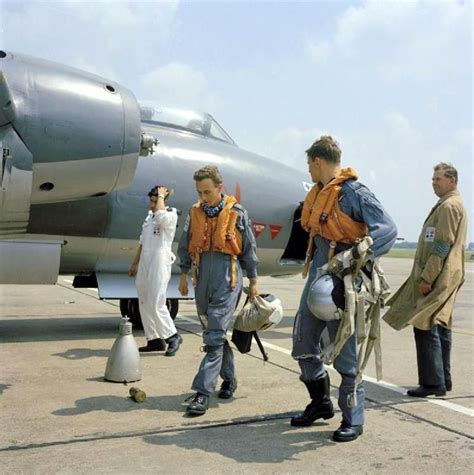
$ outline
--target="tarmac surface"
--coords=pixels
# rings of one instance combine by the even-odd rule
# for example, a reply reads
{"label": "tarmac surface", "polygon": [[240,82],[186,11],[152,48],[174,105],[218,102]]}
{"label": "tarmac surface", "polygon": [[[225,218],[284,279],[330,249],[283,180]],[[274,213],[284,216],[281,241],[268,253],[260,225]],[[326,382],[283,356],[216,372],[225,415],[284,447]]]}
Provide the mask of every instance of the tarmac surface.
{"label": "tarmac surface", "polygon": [[[289,418],[304,408],[308,401],[306,390],[298,378],[298,366],[290,356],[292,326],[303,284],[301,277],[279,278],[264,277],[259,280],[259,292],[273,292],[283,301],[286,316],[277,328],[260,334],[270,360],[264,363],[255,342],[249,355],[235,354],[239,385],[233,399],[225,401],[212,397],[209,412],[198,418],[185,417],[186,398],[191,395],[190,385],[202,357],[200,331],[193,302],[182,302],[176,322],[185,340],[175,358],[166,358],[163,353],[142,355],[142,381],[127,384],[106,382],[103,378],[108,354],[118,333],[119,317],[118,302],[99,301],[95,289],[72,289],[70,277],[61,276],[56,286],[0,286],[1,307],[0,320],[0,473],[64,474],[71,473],[283,473],[474,473],[474,432],[473,299],[474,263],[468,262],[465,283],[458,296],[454,312],[452,366],[454,390],[442,398],[413,399],[404,395],[407,387],[417,386],[415,347],[411,328],[396,332],[383,323],[383,382],[376,382],[373,361],[366,371],[366,421],[363,435],[352,443],[337,444],[330,439],[341,420],[339,411],[333,419],[302,429],[290,427]],[[394,292],[405,279],[411,268],[412,260],[386,258],[382,263]],[[139,405],[128,397],[128,390],[133,384],[147,392],[147,400]],[[330,368],[333,403],[337,406],[338,374]],[[138,345],[144,342],[142,331],[134,331]]]}

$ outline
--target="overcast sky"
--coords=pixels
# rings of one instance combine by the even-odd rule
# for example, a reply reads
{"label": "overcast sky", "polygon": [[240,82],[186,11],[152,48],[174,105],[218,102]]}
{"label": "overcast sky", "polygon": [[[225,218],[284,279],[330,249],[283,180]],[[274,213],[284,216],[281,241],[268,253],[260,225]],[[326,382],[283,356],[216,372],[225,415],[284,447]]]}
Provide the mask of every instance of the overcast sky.
{"label": "overcast sky", "polygon": [[432,166],[440,161],[453,162],[460,174],[460,189],[470,216],[470,241],[474,241],[472,82],[472,3],[468,1],[338,1],[282,2],[250,1],[246,2],[156,1],[61,1],[51,2],[0,1],[0,48],[65,63],[110,78],[130,88],[139,99],[211,112],[240,146],[306,171],[304,150],[322,133],[334,135],[343,149],[343,165],[356,168],[363,183],[373,190],[396,221],[401,236],[409,240],[416,240],[424,219],[436,200],[431,188]]}

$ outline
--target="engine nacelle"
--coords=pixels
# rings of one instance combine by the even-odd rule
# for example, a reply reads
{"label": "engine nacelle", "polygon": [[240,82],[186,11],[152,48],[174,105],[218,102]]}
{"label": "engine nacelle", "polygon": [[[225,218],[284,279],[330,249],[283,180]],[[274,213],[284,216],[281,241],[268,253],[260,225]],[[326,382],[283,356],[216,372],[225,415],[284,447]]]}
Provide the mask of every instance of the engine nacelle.
{"label": "engine nacelle", "polygon": [[0,151],[2,155],[0,202],[0,235],[19,234],[27,228],[30,204],[48,203],[73,200],[102,195],[127,186],[133,179],[140,151],[141,129],[139,106],[133,94],[127,89],[115,83],[94,75],[63,65],[27,56],[8,53],[0,51]]}

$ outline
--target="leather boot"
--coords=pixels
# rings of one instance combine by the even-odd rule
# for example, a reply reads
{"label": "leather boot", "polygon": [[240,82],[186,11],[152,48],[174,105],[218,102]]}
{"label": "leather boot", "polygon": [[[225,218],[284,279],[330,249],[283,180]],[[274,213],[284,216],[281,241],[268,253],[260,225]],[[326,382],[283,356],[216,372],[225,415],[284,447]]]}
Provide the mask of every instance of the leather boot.
{"label": "leather boot", "polygon": [[199,416],[205,414],[209,406],[209,396],[198,392],[193,396],[192,402],[188,406],[186,410],[187,415],[195,416]]}
{"label": "leather boot", "polygon": [[330,382],[328,373],[326,373],[324,377],[316,381],[304,382],[312,399],[309,405],[307,406],[302,414],[295,416],[291,419],[291,426],[304,427],[312,425],[312,423],[318,419],[329,419],[334,417],[334,410],[333,405],[330,399]]}
{"label": "leather boot", "polygon": [[235,380],[229,381],[224,380],[222,383],[220,390],[218,394],[218,398],[223,399],[230,399],[237,388],[237,379],[233,379]]}
{"label": "leather boot", "polygon": [[333,440],[337,442],[347,442],[355,440],[363,433],[363,425],[352,426],[343,420],[340,426],[333,434]]}
{"label": "leather boot", "polygon": [[183,340],[180,334],[179,333],[175,333],[175,334],[165,340],[168,345],[167,350],[165,354],[165,356],[170,357],[175,355],[179,348]]}
{"label": "leather boot", "polygon": [[437,396],[437,397],[446,395],[446,388],[442,386],[438,387],[432,387],[420,386],[417,388],[411,389],[407,391],[407,395],[413,397],[418,397],[423,398],[432,395]]}
{"label": "leather boot", "polygon": [[148,340],[146,346],[143,346],[139,348],[139,352],[146,352],[163,351],[166,349],[166,345],[164,340],[159,338],[155,338],[157,339]]}

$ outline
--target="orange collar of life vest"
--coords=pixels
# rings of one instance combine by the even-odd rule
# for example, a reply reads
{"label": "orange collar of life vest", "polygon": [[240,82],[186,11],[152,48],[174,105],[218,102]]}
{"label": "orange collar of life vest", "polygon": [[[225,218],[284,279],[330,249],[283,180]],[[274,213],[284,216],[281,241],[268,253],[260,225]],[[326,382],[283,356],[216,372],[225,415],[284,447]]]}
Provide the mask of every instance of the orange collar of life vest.
{"label": "orange collar of life vest", "polygon": [[224,195],[224,206],[216,218],[209,218],[202,209],[200,201],[191,208],[191,218],[190,237],[188,249],[190,253],[194,258],[200,253],[212,250],[234,255],[239,255],[241,251],[241,237],[236,227],[238,212],[232,209],[237,202],[235,197],[228,195]]}
{"label": "orange collar of life vest", "polygon": [[[340,174],[323,187],[321,184],[314,185],[305,198],[301,219],[301,224],[303,228],[311,232],[313,236],[320,234],[329,239],[338,242],[341,240],[351,240],[354,235],[360,235],[365,229],[363,224],[356,222],[342,212],[339,207],[338,200],[340,191],[344,182],[350,179],[358,179],[357,172],[351,168],[346,168],[341,170]],[[333,220],[337,220],[337,229],[341,232],[334,232],[336,227],[332,225]],[[341,218],[344,222],[344,229],[339,229]],[[347,232],[347,236],[343,235]]]}
{"label": "orange collar of life vest", "polygon": [[224,195],[225,205],[216,218],[211,218],[206,215],[201,206],[201,202],[196,203],[191,209],[190,237],[188,247],[193,263],[193,273],[192,278],[194,286],[198,284],[198,269],[200,262],[200,256],[203,252],[212,251],[224,253],[232,256],[231,265],[231,287],[235,288],[237,284],[236,257],[241,254],[242,248],[242,237],[238,229],[236,228],[238,212],[232,208],[237,202],[236,198],[232,196]]}

